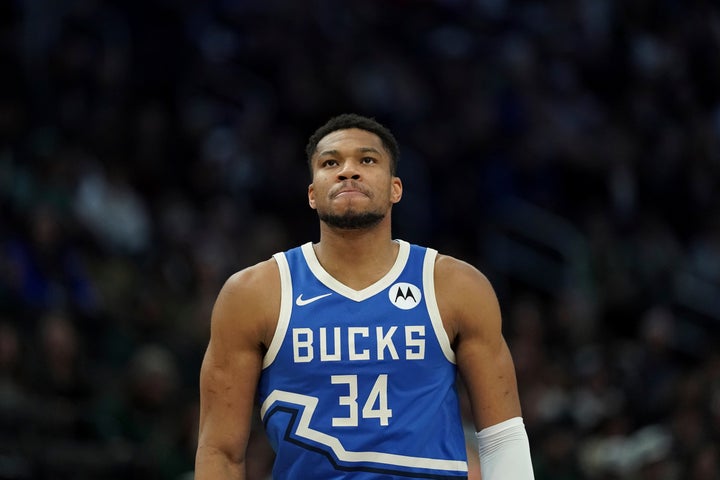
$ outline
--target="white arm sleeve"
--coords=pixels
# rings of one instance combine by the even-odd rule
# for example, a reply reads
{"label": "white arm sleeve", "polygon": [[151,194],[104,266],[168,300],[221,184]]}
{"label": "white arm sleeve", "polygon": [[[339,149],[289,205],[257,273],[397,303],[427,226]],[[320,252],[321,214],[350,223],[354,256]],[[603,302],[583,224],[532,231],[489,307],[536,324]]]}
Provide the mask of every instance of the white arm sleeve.
{"label": "white arm sleeve", "polygon": [[535,480],[530,455],[529,440],[521,417],[515,417],[475,432],[478,442],[482,480]]}

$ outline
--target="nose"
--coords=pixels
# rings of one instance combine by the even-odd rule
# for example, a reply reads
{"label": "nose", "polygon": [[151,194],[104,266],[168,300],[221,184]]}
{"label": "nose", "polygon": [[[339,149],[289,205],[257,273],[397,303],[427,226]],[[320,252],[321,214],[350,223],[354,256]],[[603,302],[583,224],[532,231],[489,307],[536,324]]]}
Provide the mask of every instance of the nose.
{"label": "nose", "polygon": [[360,175],[359,171],[355,162],[349,160],[342,163],[342,167],[338,173],[338,179],[342,181],[350,179],[356,180],[360,180]]}

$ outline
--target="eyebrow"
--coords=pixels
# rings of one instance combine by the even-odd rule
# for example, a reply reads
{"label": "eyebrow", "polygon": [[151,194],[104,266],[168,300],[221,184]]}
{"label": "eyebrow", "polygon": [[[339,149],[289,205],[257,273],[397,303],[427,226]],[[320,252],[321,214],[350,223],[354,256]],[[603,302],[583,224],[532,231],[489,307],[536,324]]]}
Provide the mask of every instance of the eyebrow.
{"label": "eyebrow", "polygon": [[[356,152],[365,153],[374,153],[379,155],[383,154],[378,149],[371,147],[361,147],[356,149]],[[319,156],[328,155],[335,155],[339,154],[339,150],[326,150],[318,153]]]}

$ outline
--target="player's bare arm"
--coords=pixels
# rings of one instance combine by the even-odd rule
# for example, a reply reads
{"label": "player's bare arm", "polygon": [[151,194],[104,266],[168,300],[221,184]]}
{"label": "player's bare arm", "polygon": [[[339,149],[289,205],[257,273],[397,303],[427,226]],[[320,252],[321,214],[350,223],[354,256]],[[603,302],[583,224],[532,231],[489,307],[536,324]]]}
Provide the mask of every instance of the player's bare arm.
{"label": "player's bare arm", "polygon": [[271,337],[279,309],[279,274],[274,260],[269,260],[237,273],[228,279],[218,295],[212,314],[210,340],[202,365],[200,377],[200,422],[195,476],[196,480],[245,479],[245,453],[249,436],[256,388],[261,371],[263,355]]}
{"label": "player's bare arm", "polygon": [[438,305],[455,352],[458,369],[467,389],[475,425],[482,476],[484,480],[503,480],[507,479],[530,480],[534,478],[527,436],[522,419],[515,371],[510,352],[502,334],[501,313],[496,295],[488,279],[480,272],[469,264],[450,257],[439,257],[436,263],[435,277]]}
{"label": "player's bare arm", "polygon": [[501,331],[501,313],[496,295],[488,279],[474,267],[452,257],[439,255],[437,259],[435,273],[437,297],[442,317],[455,351],[458,368],[469,395],[476,429],[478,430],[521,415],[515,372],[510,352]]}

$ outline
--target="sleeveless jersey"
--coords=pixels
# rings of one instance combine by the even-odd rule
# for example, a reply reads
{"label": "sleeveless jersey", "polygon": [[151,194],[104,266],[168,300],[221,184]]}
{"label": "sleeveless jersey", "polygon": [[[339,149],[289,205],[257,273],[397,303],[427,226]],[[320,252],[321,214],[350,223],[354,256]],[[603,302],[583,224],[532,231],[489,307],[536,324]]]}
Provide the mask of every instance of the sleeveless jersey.
{"label": "sleeveless jersey", "polygon": [[436,251],[399,240],[399,253],[394,265],[382,279],[362,290],[351,289],[328,274],[319,263],[310,243],[275,255],[281,277],[281,308],[276,332],[265,356],[259,386],[261,417],[276,456],[273,479],[350,479],[354,480],[405,479],[467,479],[466,450],[455,383],[456,373],[455,357],[441,321],[435,296],[433,274]]}

